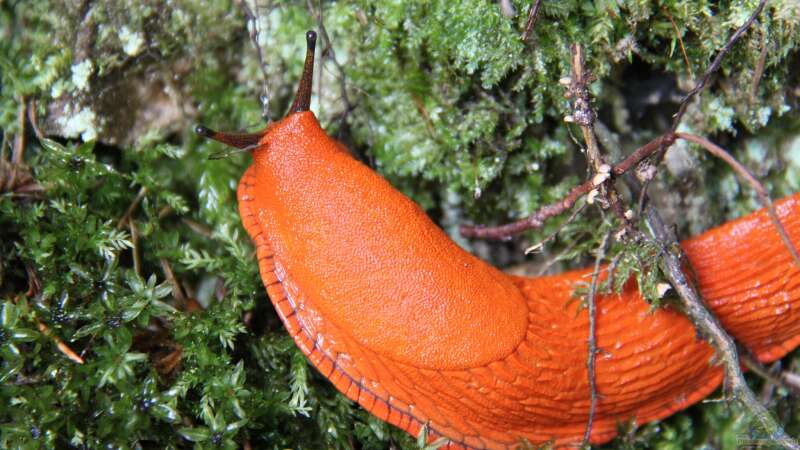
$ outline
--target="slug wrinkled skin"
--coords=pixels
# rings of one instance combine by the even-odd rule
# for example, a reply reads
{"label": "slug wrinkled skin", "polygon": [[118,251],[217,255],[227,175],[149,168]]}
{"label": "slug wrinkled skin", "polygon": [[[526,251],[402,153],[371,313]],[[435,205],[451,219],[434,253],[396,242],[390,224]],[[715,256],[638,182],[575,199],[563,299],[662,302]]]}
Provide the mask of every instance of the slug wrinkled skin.
{"label": "slug wrinkled skin", "polygon": [[[577,285],[591,279],[590,269],[537,278],[508,276],[459,248],[416,205],[370,169],[351,157],[340,143],[326,135],[311,111],[293,112],[261,133],[253,152],[254,162],[241,179],[238,191],[239,209],[245,228],[255,243],[260,273],[269,296],[285,326],[307,358],[337,389],[378,417],[416,436],[426,424],[432,440],[442,435],[451,441],[445,448],[514,448],[522,442],[579,445],[589,416],[590,394],[586,365],[589,324],[587,313],[573,297]],[[621,293],[597,297],[597,341],[596,380],[599,397],[590,442],[603,443],[616,436],[619,423],[634,421],[639,425],[665,417],[708,396],[723,380],[722,370],[713,362],[714,352],[683,315],[669,308],[652,309],[642,298],[635,283],[630,280]],[[800,344],[800,274],[763,209],[681,243],[702,296],[730,334],[764,363],[777,360]],[[792,241],[800,244],[800,194],[776,202],[776,210]]]}

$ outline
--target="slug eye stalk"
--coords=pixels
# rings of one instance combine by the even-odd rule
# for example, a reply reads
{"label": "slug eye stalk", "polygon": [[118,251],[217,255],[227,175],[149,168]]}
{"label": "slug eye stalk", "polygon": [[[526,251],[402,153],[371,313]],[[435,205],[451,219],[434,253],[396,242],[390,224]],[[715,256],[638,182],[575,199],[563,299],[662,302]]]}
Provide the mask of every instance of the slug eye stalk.
{"label": "slug eye stalk", "polygon": [[[315,31],[307,31],[306,36],[307,48],[303,72],[297,89],[295,98],[287,113],[288,116],[294,113],[309,111],[313,82],[314,58],[317,35]],[[227,132],[221,132],[215,131],[203,125],[197,125],[195,128],[195,133],[205,138],[211,139],[236,148],[247,151],[257,148],[268,127],[263,131],[255,133]]]}
{"label": "slug eye stalk", "polygon": [[287,115],[298,112],[308,111],[310,108],[310,101],[312,90],[313,81],[314,59],[315,47],[317,36],[316,32],[309,30],[306,34],[307,49],[303,72],[299,83],[294,102],[292,104]]}

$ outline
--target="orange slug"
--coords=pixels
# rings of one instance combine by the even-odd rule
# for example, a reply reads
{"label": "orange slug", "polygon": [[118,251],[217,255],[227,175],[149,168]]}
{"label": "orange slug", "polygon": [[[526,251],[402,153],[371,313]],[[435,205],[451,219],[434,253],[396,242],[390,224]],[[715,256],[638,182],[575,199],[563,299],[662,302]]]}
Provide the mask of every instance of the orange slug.
{"label": "orange slug", "polygon": [[[590,394],[586,369],[588,312],[570,299],[577,283],[589,279],[590,269],[537,278],[509,276],[461,249],[440,230],[417,205],[352,156],[343,145],[327,135],[309,110],[315,34],[309,31],[306,65],[296,99],[286,117],[256,134],[219,133],[200,126],[197,133],[236,147],[252,149],[253,161],[238,186],[239,209],[244,226],[255,243],[260,274],[271,301],[289,333],[314,366],[344,394],[376,416],[417,436],[426,424],[432,439],[442,436],[450,440],[445,448],[512,449],[524,441],[568,446],[580,444],[589,414]],[[599,397],[590,443],[604,443],[617,435],[617,424],[633,420],[641,424],[668,416],[708,396],[722,381],[723,371],[713,363],[714,352],[683,315],[666,307],[652,311],[631,281],[620,295],[610,294],[597,298],[597,343],[596,380]],[[777,360],[800,344],[800,274],[763,209],[682,242],[702,295],[727,330],[762,362]],[[800,193],[776,202],[775,207],[793,242],[800,243]]]}

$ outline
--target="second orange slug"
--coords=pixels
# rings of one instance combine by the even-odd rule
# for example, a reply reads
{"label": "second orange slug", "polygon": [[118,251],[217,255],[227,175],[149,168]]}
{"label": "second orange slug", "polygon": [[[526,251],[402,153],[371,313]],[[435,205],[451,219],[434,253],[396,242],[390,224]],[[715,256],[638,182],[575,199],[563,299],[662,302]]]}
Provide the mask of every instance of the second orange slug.
{"label": "second orange slug", "polygon": [[[432,438],[449,438],[448,448],[500,449],[517,447],[521,442],[579,445],[589,416],[590,396],[586,365],[588,326],[587,312],[570,300],[577,283],[588,280],[590,269],[537,278],[509,276],[459,248],[416,205],[325,133],[309,108],[315,35],[309,31],[306,69],[288,116],[257,134],[218,133],[199,126],[198,133],[240,148],[252,148],[253,163],[241,179],[238,190],[239,208],[243,224],[254,241],[261,276],[270,298],[290,335],[315,367],[343,393],[376,416],[415,435],[427,424]],[[590,442],[603,443],[615,437],[619,423],[635,420],[638,425],[668,416],[708,396],[723,380],[722,370],[713,364],[714,350],[699,338],[686,317],[666,307],[653,311],[630,281],[622,293],[598,297],[596,383],[599,396]],[[759,211],[682,242],[702,295],[727,330],[762,362],[777,360],[800,344],[800,274],[765,212]],[[776,202],[776,209],[793,242],[800,243],[800,194]]]}

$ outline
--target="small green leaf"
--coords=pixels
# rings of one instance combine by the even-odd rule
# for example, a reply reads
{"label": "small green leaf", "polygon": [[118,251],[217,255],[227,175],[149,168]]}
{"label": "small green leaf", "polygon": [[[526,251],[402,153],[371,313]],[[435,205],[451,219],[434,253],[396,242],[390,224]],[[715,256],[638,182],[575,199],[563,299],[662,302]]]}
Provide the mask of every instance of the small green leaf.
{"label": "small green leaf", "polygon": [[205,427],[197,427],[191,428],[185,427],[179,429],[178,433],[185,438],[193,442],[203,442],[208,441],[211,435],[211,431]]}

